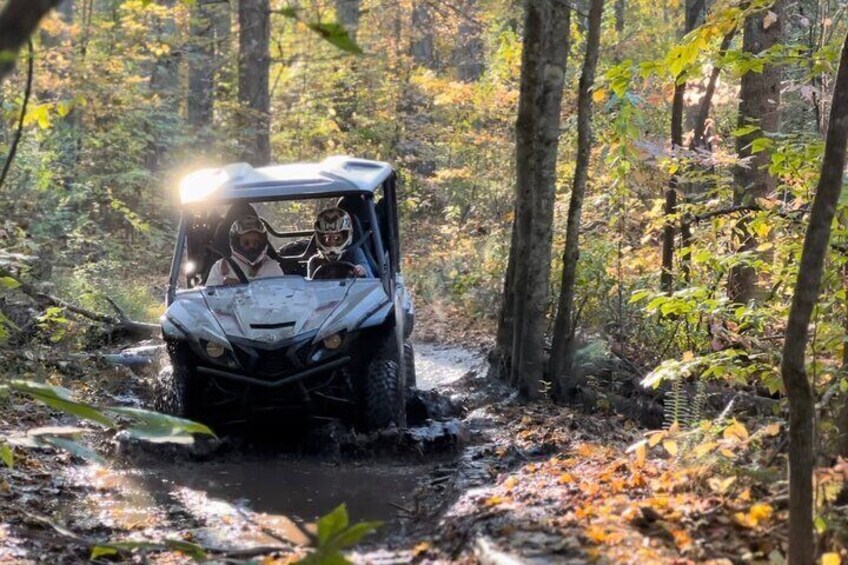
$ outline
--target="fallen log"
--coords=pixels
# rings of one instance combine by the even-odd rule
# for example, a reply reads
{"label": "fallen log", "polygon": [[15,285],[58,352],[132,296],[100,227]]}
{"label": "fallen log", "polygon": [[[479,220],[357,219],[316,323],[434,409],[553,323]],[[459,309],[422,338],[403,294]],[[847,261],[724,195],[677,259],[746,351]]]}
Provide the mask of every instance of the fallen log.
{"label": "fallen log", "polygon": [[35,285],[24,280],[19,276],[0,266],[0,277],[7,277],[17,281],[18,285],[16,288],[28,296],[42,307],[57,307],[68,312],[105,325],[106,334],[111,338],[120,335],[141,339],[160,336],[160,325],[136,321],[131,319],[108,297],[105,298],[117,312],[117,317],[93,311],[68,302],[58,297],[47,294],[37,289]]}

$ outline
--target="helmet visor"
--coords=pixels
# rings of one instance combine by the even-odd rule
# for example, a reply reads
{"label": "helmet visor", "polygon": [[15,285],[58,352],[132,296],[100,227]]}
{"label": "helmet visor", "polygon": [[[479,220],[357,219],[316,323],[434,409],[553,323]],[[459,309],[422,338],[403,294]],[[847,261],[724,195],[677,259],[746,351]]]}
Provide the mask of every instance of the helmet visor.
{"label": "helmet visor", "polygon": [[238,219],[232,224],[231,231],[240,236],[250,232],[255,232],[261,234],[266,234],[266,229],[264,224],[258,217],[252,216],[245,216]]}
{"label": "helmet visor", "polygon": [[324,247],[329,248],[336,248],[344,246],[349,236],[348,232],[344,231],[332,231],[330,232],[318,232],[317,236],[320,244]]}

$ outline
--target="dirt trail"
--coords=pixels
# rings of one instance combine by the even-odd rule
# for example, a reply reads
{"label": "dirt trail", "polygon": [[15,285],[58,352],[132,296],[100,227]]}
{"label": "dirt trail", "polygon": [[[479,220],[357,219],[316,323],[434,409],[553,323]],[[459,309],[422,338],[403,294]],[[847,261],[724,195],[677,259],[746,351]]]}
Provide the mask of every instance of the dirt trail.
{"label": "dirt trail", "polygon": [[[215,549],[237,550],[260,546],[289,549],[294,545],[308,545],[316,519],[344,501],[353,520],[383,520],[384,526],[369,541],[370,551],[388,551],[388,547],[412,544],[410,527],[418,525],[420,506],[439,507],[441,492],[420,489],[434,477],[453,472],[459,453],[455,446],[461,425],[455,421],[413,429],[404,443],[390,436],[367,440],[364,447],[347,437],[339,440],[332,431],[317,437],[323,448],[283,446],[225,445],[199,458],[182,448],[116,442],[108,465],[86,464],[63,466],[55,482],[76,495],[61,501],[48,516],[63,527],[89,537],[127,540],[187,539]],[[416,366],[420,388],[435,392],[467,376],[484,374],[485,362],[483,354],[460,348],[421,343],[416,344]],[[37,560],[44,548],[9,534],[0,546],[0,562]],[[111,398],[133,404],[145,404],[125,391]],[[449,436],[437,449],[431,446]]]}

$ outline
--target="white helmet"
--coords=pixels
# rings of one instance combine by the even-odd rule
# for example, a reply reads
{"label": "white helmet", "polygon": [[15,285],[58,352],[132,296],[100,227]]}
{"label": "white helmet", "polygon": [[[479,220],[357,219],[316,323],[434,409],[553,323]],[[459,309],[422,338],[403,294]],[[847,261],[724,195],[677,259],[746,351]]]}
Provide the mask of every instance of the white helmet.
{"label": "white helmet", "polygon": [[[263,261],[266,257],[268,246],[268,241],[267,232],[264,224],[261,219],[255,216],[242,216],[232,223],[229,233],[230,243],[232,255],[240,259],[247,264],[254,267]],[[250,247],[244,247],[241,242],[242,236],[249,233],[255,233],[259,237],[252,239]]]}
{"label": "white helmet", "polygon": [[342,209],[334,207],[321,211],[316,218],[315,225],[316,244],[321,254],[331,260],[337,260],[352,241],[353,231],[350,215]]}

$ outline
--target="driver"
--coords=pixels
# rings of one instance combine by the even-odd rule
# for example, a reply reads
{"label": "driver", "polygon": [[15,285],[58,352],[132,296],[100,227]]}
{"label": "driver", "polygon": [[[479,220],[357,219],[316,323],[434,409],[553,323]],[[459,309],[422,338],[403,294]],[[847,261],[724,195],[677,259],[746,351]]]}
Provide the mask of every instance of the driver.
{"label": "driver", "polygon": [[308,278],[313,278],[319,267],[339,262],[353,264],[349,271],[354,277],[366,277],[368,273],[363,265],[365,261],[364,254],[360,249],[349,249],[353,235],[353,230],[350,215],[340,208],[334,207],[323,210],[317,215],[315,223],[315,235],[318,252],[310,258],[307,268]]}
{"label": "driver", "polygon": [[235,269],[236,265],[248,280],[267,277],[282,276],[283,272],[278,262],[268,256],[268,235],[264,224],[257,216],[242,216],[232,223],[229,232],[231,257],[218,260],[212,267],[207,278],[206,285],[211,286],[237,284],[241,282]]}

